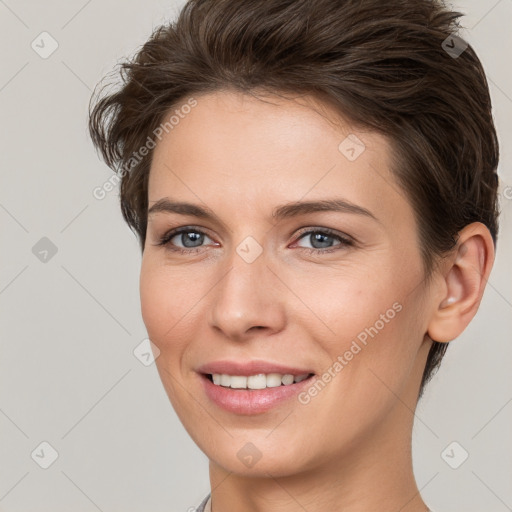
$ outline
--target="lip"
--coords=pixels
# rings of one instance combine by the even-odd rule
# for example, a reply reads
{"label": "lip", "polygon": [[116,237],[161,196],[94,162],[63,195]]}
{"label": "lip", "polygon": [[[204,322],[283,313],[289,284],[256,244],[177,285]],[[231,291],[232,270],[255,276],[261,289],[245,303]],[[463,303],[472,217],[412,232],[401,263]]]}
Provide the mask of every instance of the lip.
{"label": "lip", "polygon": [[[261,414],[295,399],[302,390],[311,385],[315,378],[314,372],[309,369],[298,367],[292,367],[276,363],[259,360],[252,360],[248,362],[241,362],[224,360],[204,364],[197,369],[204,392],[211,401],[219,407],[229,412],[240,415],[252,415]],[[261,373],[268,373],[291,374],[295,376],[306,374],[314,374],[300,382],[276,387],[256,390],[244,389],[234,389],[216,385],[209,379],[208,374],[221,374],[245,376],[255,375]]]}
{"label": "lip", "polygon": [[296,398],[299,393],[307,387],[310,386],[315,379],[314,375],[300,382],[282,386],[257,390],[243,389],[233,389],[214,384],[206,375],[200,375],[201,382],[206,396],[214,403],[221,408],[229,412],[240,415],[252,415],[261,414],[294,399],[298,402]]}
{"label": "lip", "polygon": [[253,360],[245,362],[239,361],[220,360],[201,365],[196,371],[202,374],[227,374],[233,376],[248,376],[263,373],[268,374],[273,373],[298,375],[316,373],[310,369],[297,367],[291,367],[277,363],[260,360]]}

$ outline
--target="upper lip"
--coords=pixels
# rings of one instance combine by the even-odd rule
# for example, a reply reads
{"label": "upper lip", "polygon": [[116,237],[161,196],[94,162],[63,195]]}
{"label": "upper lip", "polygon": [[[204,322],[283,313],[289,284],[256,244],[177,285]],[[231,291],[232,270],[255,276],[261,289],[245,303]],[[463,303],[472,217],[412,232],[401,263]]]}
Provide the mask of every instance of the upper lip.
{"label": "upper lip", "polygon": [[261,360],[239,361],[219,360],[202,365],[196,370],[200,373],[207,374],[226,374],[234,376],[249,376],[263,373],[266,374],[272,373],[285,374],[290,374],[296,376],[313,373],[311,370],[297,367],[292,367],[280,364]]}

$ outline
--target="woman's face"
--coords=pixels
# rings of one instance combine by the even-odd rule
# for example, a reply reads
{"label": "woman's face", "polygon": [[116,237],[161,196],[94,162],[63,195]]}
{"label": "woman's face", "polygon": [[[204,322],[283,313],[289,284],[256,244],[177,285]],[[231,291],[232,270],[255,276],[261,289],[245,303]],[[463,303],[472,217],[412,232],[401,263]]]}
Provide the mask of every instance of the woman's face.
{"label": "woman's face", "polygon": [[[390,147],[382,136],[354,128],[341,121],[333,125],[334,114],[310,97],[295,101],[279,97],[265,97],[265,101],[228,91],[196,96],[197,102],[156,145],[149,180],[149,220],[140,280],[142,313],[149,337],[161,352],[155,362],[167,393],[184,427],[210,460],[229,471],[254,475],[289,475],[328,464],[340,464],[365,447],[384,455],[398,436],[408,437],[417,395],[429,345],[426,335],[433,294],[425,285],[417,230],[411,206],[390,172]],[[278,386],[281,373],[294,375],[315,374],[302,382]],[[217,373],[240,378],[217,377],[224,386],[215,385],[203,373]],[[243,389],[248,383],[252,387],[271,386],[264,389]]]}

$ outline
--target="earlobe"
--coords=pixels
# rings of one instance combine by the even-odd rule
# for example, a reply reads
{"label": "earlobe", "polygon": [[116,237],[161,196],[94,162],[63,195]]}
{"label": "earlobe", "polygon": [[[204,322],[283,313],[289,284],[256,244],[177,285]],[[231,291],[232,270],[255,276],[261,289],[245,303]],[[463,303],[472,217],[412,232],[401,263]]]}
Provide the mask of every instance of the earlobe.
{"label": "earlobe", "polygon": [[427,332],[430,338],[439,342],[450,342],[461,334],[474,316],[479,307],[494,260],[494,244],[488,228],[481,223],[477,222],[469,225],[459,232],[457,244],[452,253],[446,260],[447,264],[444,268],[443,276],[440,282],[442,298],[436,297],[437,304],[433,304],[433,314],[430,320]]}

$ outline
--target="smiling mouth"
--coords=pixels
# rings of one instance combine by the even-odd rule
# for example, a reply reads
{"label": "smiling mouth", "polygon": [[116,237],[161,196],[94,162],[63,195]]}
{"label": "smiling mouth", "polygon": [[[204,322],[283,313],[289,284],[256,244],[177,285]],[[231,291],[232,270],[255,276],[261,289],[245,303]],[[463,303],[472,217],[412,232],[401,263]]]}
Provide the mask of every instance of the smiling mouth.
{"label": "smiling mouth", "polygon": [[223,374],[202,374],[216,386],[237,390],[258,390],[270,388],[276,388],[286,386],[290,386],[296,384],[313,377],[313,373],[297,375],[273,373],[266,374],[262,373],[248,376],[242,376]]}

